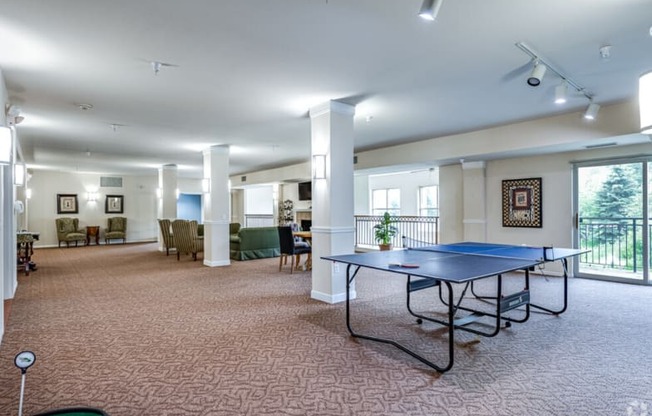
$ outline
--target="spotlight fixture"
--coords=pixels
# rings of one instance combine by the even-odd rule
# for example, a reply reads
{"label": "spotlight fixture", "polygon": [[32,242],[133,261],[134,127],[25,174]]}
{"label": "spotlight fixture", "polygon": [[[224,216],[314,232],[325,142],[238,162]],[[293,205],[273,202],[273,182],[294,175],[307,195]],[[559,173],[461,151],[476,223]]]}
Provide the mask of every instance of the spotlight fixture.
{"label": "spotlight fixture", "polygon": [[530,76],[527,81],[528,85],[535,87],[540,85],[542,79],[545,74],[547,67],[538,60],[534,62],[534,67]]}
{"label": "spotlight fixture", "polygon": [[435,20],[443,2],[443,0],[424,0],[418,15],[425,20],[433,21]]}
{"label": "spotlight fixture", "polygon": [[560,105],[566,103],[567,99],[567,84],[564,79],[564,81],[555,88],[555,103]]}
{"label": "spotlight fixture", "polygon": [[588,121],[592,121],[596,118],[600,108],[600,105],[597,104],[592,101],[591,101],[585,112],[583,116],[584,119]]}

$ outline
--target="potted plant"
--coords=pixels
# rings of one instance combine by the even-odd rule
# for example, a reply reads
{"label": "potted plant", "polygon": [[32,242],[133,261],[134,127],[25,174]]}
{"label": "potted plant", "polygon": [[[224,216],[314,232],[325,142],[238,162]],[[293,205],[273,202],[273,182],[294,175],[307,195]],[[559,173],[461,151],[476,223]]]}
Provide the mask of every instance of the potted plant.
{"label": "potted plant", "polygon": [[382,218],[380,223],[374,226],[375,238],[379,245],[380,251],[391,250],[392,248],[391,241],[397,232],[398,231],[396,227],[392,225],[393,221],[392,221],[388,212],[385,212]]}

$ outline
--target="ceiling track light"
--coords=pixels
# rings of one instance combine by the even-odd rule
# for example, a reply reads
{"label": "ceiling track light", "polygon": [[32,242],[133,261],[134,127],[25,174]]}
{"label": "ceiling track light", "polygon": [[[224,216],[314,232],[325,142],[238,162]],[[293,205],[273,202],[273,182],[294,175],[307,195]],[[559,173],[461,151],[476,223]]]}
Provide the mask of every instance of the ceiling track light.
{"label": "ceiling track light", "polygon": [[534,67],[530,76],[527,81],[528,85],[535,87],[540,85],[547,68],[548,67],[537,59],[534,64]]}
{"label": "ceiling track light", "polygon": [[[553,66],[543,58],[529,46],[522,42],[517,42],[515,46],[531,57],[535,65],[535,70],[537,64],[545,65],[546,68],[557,76],[562,79],[563,84],[570,86],[589,100],[590,104],[585,113],[583,118],[590,120],[595,119],[599,110],[600,106],[593,102],[594,98],[592,94],[590,93],[582,86],[562,72]],[[528,84],[531,85],[530,81],[531,76],[528,80]],[[557,93],[554,101],[557,102]],[[593,118],[589,117],[593,114]]]}
{"label": "ceiling track light", "polygon": [[418,15],[425,20],[434,21],[436,18],[443,2],[443,0],[424,0]]}
{"label": "ceiling track light", "polygon": [[583,118],[588,121],[592,121],[596,119],[598,113],[601,106],[591,101],[584,114]]}
{"label": "ceiling track light", "polygon": [[555,88],[555,103],[560,105],[566,103],[567,99],[567,84],[565,80]]}

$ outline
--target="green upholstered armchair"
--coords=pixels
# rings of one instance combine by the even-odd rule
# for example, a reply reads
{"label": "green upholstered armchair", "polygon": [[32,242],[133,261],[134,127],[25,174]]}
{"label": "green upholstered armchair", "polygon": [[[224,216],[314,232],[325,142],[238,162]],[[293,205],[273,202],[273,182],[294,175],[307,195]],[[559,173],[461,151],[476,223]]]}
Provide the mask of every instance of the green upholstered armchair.
{"label": "green upholstered armchair", "polygon": [[126,241],[127,217],[112,217],[108,219],[108,224],[107,228],[105,232],[105,243],[109,244],[111,239],[123,239],[123,245]]}
{"label": "green upholstered armchair", "polygon": [[79,229],[79,220],[76,218],[58,218],[55,220],[56,224],[58,243],[59,247],[61,247],[61,243],[65,242],[67,247],[69,247],[71,242],[74,242],[76,247],[80,241],[85,242],[86,240],[86,235],[85,230]]}
{"label": "green upholstered armchair", "polygon": [[171,228],[171,221],[168,219],[160,219],[158,220],[160,228],[162,240],[164,244],[166,251],[166,255],[169,255],[169,250],[175,247],[173,234]]}
{"label": "green upholstered armchair", "polygon": [[199,237],[197,233],[198,227],[197,221],[191,221],[178,219],[171,222],[177,254],[177,259],[180,260],[180,254],[192,254],[193,260],[197,261],[197,252],[203,252],[204,248],[204,241],[202,237]]}

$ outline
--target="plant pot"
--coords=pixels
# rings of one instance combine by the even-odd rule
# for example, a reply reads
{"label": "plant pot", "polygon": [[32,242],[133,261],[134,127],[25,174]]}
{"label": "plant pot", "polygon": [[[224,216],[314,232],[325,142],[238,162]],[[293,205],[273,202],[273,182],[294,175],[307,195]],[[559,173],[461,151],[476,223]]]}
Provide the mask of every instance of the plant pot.
{"label": "plant pot", "polygon": [[379,247],[380,251],[387,251],[392,250],[392,244],[379,244]]}

